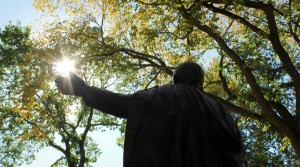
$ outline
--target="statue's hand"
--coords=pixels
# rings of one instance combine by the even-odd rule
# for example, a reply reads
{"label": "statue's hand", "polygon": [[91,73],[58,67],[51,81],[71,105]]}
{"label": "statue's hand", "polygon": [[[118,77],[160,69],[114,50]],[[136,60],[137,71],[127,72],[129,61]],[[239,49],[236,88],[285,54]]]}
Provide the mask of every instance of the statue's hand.
{"label": "statue's hand", "polygon": [[61,76],[57,77],[55,81],[58,88],[63,94],[68,95],[82,96],[84,93],[86,85],[84,81],[79,77],[75,74],[71,72],[69,73],[69,77],[63,77]]}

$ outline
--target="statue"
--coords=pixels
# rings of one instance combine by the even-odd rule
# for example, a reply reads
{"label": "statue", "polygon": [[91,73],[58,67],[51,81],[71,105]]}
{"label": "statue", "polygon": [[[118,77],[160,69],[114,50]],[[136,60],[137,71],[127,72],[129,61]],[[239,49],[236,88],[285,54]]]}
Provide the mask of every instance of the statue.
{"label": "statue", "polygon": [[202,88],[204,77],[204,73],[201,67],[197,64],[193,62],[187,62],[180,65],[175,71],[173,76],[174,84],[159,86],[150,89],[138,91],[128,95],[116,93],[109,91],[86,85],[84,81],[73,73],[70,73],[70,78],[62,77],[57,77],[56,82],[57,86],[62,93],[68,95],[73,95],[82,97],[86,105],[104,112],[118,117],[127,119],[124,149],[124,167],[241,167],[245,166],[244,154],[240,132],[230,113],[220,103],[209,98],[202,93]]}

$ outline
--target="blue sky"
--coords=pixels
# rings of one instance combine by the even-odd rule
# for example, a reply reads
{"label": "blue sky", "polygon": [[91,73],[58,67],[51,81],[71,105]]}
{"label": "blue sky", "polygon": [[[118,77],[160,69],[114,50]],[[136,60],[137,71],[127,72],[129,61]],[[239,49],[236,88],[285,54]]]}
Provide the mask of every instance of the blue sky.
{"label": "blue sky", "polygon": [[[3,29],[5,25],[7,25],[10,21],[15,25],[19,20],[22,26],[30,25],[34,24],[34,20],[39,18],[41,14],[36,11],[32,5],[34,0],[0,0],[0,28]],[[121,167],[123,160],[123,149],[116,145],[116,138],[120,135],[120,131],[112,131],[108,130],[104,132],[96,132],[90,133],[94,140],[98,143],[102,153],[96,164],[92,165],[99,167],[99,166],[104,167]],[[55,160],[59,158],[62,154],[52,148],[45,148],[36,154],[36,160],[32,164],[28,165],[24,165],[21,167],[47,167],[51,165]]]}
{"label": "blue sky", "polygon": [[4,25],[8,24],[9,20],[10,22],[11,20],[14,25],[17,21],[21,21],[22,23],[22,25],[27,25],[32,22],[34,21],[34,19],[39,17],[39,15],[37,11],[32,7],[33,0],[0,0],[0,26],[2,29]]}

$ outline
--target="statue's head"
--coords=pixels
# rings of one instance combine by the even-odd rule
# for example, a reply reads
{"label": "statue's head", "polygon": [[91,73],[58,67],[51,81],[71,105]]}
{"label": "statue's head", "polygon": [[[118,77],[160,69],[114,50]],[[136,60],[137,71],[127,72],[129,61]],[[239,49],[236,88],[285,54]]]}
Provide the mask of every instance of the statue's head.
{"label": "statue's head", "polygon": [[186,62],[179,65],[174,72],[173,77],[174,84],[178,84],[178,83],[182,84],[186,84],[194,86],[200,88],[201,90],[203,89],[204,73],[203,68],[202,70],[201,66],[194,62]]}

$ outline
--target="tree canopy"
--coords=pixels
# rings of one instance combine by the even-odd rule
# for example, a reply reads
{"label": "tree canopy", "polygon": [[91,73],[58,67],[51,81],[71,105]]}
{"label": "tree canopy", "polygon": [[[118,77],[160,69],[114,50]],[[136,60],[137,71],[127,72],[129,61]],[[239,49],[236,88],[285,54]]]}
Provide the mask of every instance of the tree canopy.
{"label": "tree canopy", "polygon": [[[52,145],[65,154],[63,159],[69,166],[73,163],[82,164],[82,158],[67,158],[79,154],[75,151],[81,151],[82,142],[90,141],[88,148],[97,148],[91,140],[85,140],[85,135],[99,125],[121,125],[123,121],[89,109],[81,105],[73,105],[81,99],[65,98],[54,89],[48,72],[52,67],[52,63],[66,56],[76,61],[77,72],[88,84],[105,88],[111,85],[119,92],[129,93],[156,85],[169,83],[172,75],[172,70],[179,64],[185,61],[196,61],[205,68],[206,74],[204,89],[205,94],[225,105],[234,115],[243,130],[250,163],[265,165],[275,164],[282,165],[296,165],[294,152],[300,158],[300,61],[299,52],[300,42],[299,38],[300,4],[291,0],[233,0],[171,1],[161,0],[151,1],[135,0],[123,1],[109,0],[93,1],[72,0],[68,1],[36,0],[34,5],[54,20],[45,24],[42,32],[36,34],[29,40],[29,30],[9,25],[1,34],[1,71],[1,78],[6,91],[2,91],[4,97],[9,97],[3,108],[8,113],[17,115],[6,119],[12,119],[20,123],[24,124],[24,131],[17,131],[12,134],[23,139],[40,139],[44,145]],[[56,132],[63,138],[64,147],[56,147],[54,140]],[[99,152],[90,151],[88,162],[94,162]],[[76,111],[76,120],[68,120],[67,112]],[[80,127],[87,130],[80,135],[76,129]],[[15,31],[6,33],[10,29]],[[279,157],[276,162],[275,157]]]}

